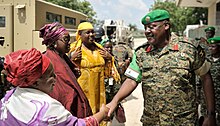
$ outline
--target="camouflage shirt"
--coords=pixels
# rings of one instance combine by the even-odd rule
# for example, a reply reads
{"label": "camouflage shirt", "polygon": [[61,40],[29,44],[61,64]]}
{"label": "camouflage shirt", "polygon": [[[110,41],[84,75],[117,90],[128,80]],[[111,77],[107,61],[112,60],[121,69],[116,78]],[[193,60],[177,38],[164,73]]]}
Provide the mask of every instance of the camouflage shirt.
{"label": "camouflage shirt", "polygon": [[126,59],[131,58],[132,58],[132,53],[133,55],[132,50],[129,46],[128,46],[124,44],[117,44],[119,45],[115,45],[113,48],[113,54],[115,58],[118,62],[120,65],[121,62],[125,62]]}
{"label": "camouflage shirt", "polygon": [[[142,118],[143,126],[191,126],[195,125],[196,119],[196,114],[195,89],[195,73],[199,75],[203,75],[209,71],[210,65],[205,59],[205,53],[203,49],[194,42],[180,38],[176,36],[172,36],[169,44],[162,49],[157,49],[148,44],[143,45],[136,49],[136,62],[141,72],[140,73],[142,76],[142,87],[144,98],[144,110]],[[132,63],[135,59],[133,57]],[[131,63],[129,67],[133,64]]]}
{"label": "camouflage shirt", "polygon": [[215,61],[214,60],[210,58],[210,59],[212,63],[211,69],[210,70],[212,77],[214,85],[215,91],[216,105],[216,109],[218,112],[219,114],[220,110],[220,58]]}
{"label": "camouflage shirt", "polygon": [[132,49],[129,46],[125,44],[117,44],[119,45],[115,45],[113,48],[113,54],[118,64],[117,68],[121,78],[121,83],[123,83],[125,81],[126,77],[125,75],[124,77],[124,72],[127,68],[128,64],[126,64],[126,60],[129,59],[131,59],[133,55]]}
{"label": "camouflage shirt", "polygon": [[213,58],[209,57],[209,58],[212,63],[211,69],[210,70],[212,77],[215,91],[215,95],[216,107],[216,112],[218,113],[217,124],[218,125],[220,125],[220,115],[219,117],[220,111],[220,58],[218,58],[218,59],[214,61]]}
{"label": "camouflage shirt", "polygon": [[200,43],[200,45],[204,50],[206,54],[206,56],[210,55],[210,52],[208,48],[208,45],[203,43]]}

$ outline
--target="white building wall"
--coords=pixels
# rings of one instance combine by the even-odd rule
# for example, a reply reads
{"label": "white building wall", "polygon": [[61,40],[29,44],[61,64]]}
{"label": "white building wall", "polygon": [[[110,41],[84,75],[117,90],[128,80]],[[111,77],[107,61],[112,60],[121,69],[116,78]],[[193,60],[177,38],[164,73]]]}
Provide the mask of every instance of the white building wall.
{"label": "white building wall", "polygon": [[215,25],[216,23],[216,3],[212,4],[208,9],[208,25]]}

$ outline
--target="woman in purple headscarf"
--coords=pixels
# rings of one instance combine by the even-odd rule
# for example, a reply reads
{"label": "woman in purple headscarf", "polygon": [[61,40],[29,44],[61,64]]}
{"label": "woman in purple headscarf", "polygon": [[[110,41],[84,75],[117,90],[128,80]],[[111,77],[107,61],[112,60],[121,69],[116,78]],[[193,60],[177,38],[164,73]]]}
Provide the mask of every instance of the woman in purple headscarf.
{"label": "woman in purple headscarf", "polygon": [[61,24],[56,22],[57,23],[47,24],[43,27],[40,30],[40,35],[43,39],[42,45],[44,43],[47,47],[45,54],[51,61],[54,67],[54,71],[57,76],[56,80],[56,84],[53,91],[50,95],[50,96],[54,98],[63,104],[67,110],[69,110],[74,116],[82,118],[92,115],[92,112],[88,101],[83,91],[77,81],[76,74],[78,75],[78,73],[74,70],[76,67],[69,59],[66,53],[69,52],[70,48],[70,37],[69,33]]}

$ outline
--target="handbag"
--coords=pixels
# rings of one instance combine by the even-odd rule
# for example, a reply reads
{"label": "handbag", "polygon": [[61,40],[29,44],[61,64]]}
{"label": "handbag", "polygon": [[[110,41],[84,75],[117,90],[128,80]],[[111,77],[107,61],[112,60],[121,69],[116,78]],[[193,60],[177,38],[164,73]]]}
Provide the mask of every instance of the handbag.
{"label": "handbag", "polygon": [[117,108],[116,107],[115,116],[116,120],[120,123],[125,123],[126,121],[125,112],[123,107],[120,102]]}

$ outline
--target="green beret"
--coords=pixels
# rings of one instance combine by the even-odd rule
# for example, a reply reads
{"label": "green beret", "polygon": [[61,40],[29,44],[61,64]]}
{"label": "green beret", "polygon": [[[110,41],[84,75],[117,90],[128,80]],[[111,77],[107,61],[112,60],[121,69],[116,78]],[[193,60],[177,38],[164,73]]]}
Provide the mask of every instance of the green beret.
{"label": "green beret", "polygon": [[208,27],[205,29],[205,33],[207,31],[215,31],[215,28],[212,26]]}
{"label": "green beret", "polygon": [[220,37],[212,37],[214,38],[209,38],[208,41],[209,44],[213,44],[220,43]]}
{"label": "green beret", "polygon": [[154,10],[150,12],[146,15],[143,17],[141,21],[143,25],[144,25],[157,21],[166,20],[164,19],[169,19],[170,17],[169,13],[165,10],[157,9],[158,10]]}

